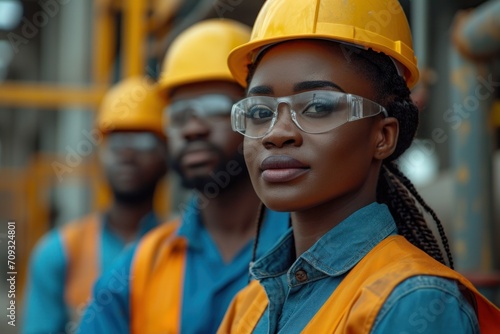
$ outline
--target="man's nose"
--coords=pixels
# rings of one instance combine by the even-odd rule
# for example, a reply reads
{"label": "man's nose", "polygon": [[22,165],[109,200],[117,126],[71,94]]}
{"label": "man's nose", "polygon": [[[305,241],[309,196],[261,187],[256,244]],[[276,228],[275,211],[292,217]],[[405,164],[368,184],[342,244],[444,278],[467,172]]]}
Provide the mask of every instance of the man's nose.
{"label": "man's nose", "polygon": [[187,140],[194,140],[207,137],[210,132],[210,127],[207,123],[202,117],[192,114],[187,118],[185,125],[182,126],[181,132],[183,137]]}

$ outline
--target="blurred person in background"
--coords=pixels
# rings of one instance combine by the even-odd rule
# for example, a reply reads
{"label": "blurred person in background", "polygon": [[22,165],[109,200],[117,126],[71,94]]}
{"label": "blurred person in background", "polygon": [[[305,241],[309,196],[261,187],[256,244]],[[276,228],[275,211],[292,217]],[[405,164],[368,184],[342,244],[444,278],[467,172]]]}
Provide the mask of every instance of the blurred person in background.
{"label": "blurred person in background", "polygon": [[74,331],[84,308],[91,295],[92,287],[98,276],[105,271],[123,250],[159,224],[159,220],[153,209],[153,200],[157,186],[167,171],[167,149],[166,138],[162,125],[162,114],[164,103],[158,96],[155,86],[145,78],[134,77],[124,80],[113,87],[106,95],[100,107],[95,129],[92,133],[99,146],[99,155],[112,195],[111,205],[106,211],[93,213],[48,233],[38,243],[31,256],[24,306],[24,312],[22,333],[28,334],[43,333],[64,333]]}
{"label": "blurred person in background", "polygon": [[[170,153],[174,170],[178,173],[185,187],[193,190],[193,195],[178,220],[164,225],[146,236],[134,249],[117,261],[115,268],[99,279],[94,291],[94,302],[89,305],[78,330],[84,333],[215,333],[218,326],[233,296],[248,283],[248,266],[253,254],[262,255],[288,228],[289,214],[270,211],[263,207],[252,186],[241,150],[243,137],[231,130],[230,113],[233,103],[244,96],[244,88],[234,81],[227,66],[227,57],[232,48],[249,41],[250,29],[243,24],[229,20],[214,19],[201,22],[184,31],[172,44],[165,56],[159,85],[161,94],[169,101],[166,110]],[[115,288],[113,273],[128,273],[127,285],[119,290]],[[263,221],[258,248],[253,248],[258,219]]]}

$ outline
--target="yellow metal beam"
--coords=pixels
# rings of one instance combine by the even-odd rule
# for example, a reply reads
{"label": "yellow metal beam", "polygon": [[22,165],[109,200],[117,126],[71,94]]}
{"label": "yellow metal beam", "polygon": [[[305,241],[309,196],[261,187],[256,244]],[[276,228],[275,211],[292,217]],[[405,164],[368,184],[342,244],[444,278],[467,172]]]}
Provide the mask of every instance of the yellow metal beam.
{"label": "yellow metal beam", "polygon": [[94,20],[93,29],[92,74],[94,82],[100,84],[109,84],[111,81],[111,75],[113,63],[116,57],[116,40],[117,32],[115,19],[114,15],[115,13],[109,0],[94,0],[93,6]]}
{"label": "yellow metal beam", "polygon": [[67,106],[88,106],[93,108],[98,106],[107,89],[107,86],[87,87],[72,87],[48,84],[26,83],[5,82],[0,85],[0,105],[15,107],[57,108]]}
{"label": "yellow metal beam", "polygon": [[147,12],[149,5],[149,1],[124,0],[124,5],[123,14],[124,20],[122,36],[123,54],[123,63],[122,72],[124,78],[131,76],[142,75],[145,73],[147,40]]}

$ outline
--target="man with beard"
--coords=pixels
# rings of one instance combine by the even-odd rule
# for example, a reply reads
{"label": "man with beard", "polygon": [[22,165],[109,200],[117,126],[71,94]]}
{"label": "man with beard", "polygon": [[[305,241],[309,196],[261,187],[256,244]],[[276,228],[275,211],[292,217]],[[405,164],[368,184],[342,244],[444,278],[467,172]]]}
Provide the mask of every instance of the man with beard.
{"label": "man with beard", "polygon": [[92,133],[94,141],[100,144],[100,157],[112,195],[111,205],[105,212],[92,214],[48,233],[38,244],[32,255],[26,293],[23,333],[64,333],[73,331],[86,304],[90,298],[93,284],[98,277],[116,258],[122,251],[158,224],[159,220],[153,210],[153,201],[155,189],[167,170],[167,155],[166,138],[161,123],[164,103],[159,97],[155,86],[144,78],[130,78],[113,87],[105,97],[100,107],[96,128]]}
{"label": "man with beard", "polygon": [[[184,186],[193,189],[192,199],[181,208],[182,213],[180,218],[155,230],[143,239],[134,251],[121,258],[116,267],[98,281],[94,293],[94,301],[88,308],[80,326],[80,333],[215,333],[233,296],[248,283],[248,266],[252,258],[258,257],[270,248],[288,228],[289,214],[273,212],[264,208],[253,189],[241,151],[242,136],[232,131],[230,113],[233,103],[244,97],[244,88],[234,81],[225,62],[231,49],[249,41],[249,28],[231,20],[215,19],[201,22],[184,31],[172,44],[165,57],[159,82],[160,92],[169,101],[165,113],[169,139],[170,156]],[[258,241],[253,240],[258,223],[262,222],[262,232]],[[123,277],[124,272],[129,279],[117,284],[116,273]]]}

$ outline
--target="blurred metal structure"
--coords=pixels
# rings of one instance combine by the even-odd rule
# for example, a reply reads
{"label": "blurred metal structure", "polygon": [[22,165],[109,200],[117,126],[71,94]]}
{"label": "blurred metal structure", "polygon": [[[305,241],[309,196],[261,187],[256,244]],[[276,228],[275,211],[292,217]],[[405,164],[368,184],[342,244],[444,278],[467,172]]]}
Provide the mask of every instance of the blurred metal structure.
{"label": "blurred metal structure", "polygon": [[190,26],[202,20],[213,18],[223,18],[232,19],[243,23],[249,26],[252,26],[259,11],[266,0],[185,0],[180,10],[185,15],[180,15],[174,19],[173,25],[171,30],[161,42],[158,46],[160,55],[165,53],[172,40],[176,38],[179,33]]}
{"label": "blurred metal structure", "polygon": [[[169,29],[169,23],[182,1],[95,0],[91,1],[43,0],[35,2],[23,0],[24,12],[18,27],[10,31],[0,31],[0,39],[6,41],[13,54],[11,71],[0,79],[0,159],[0,220],[15,220],[17,224],[17,251],[18,285],[17,298],[21,299],[29,254],[39,238],[51,228],[90,211],[104,209],[110,198],[97,158],[97,144],[88,142],[84,131],[93,127],[94,114],[107,89],[116,81],[132,75],[147,75],[147,59],[160,56],[152,54],[150,44],[156,39],[162,39]],[[169,180],[165,180],[158,190],[155,200],[156,209],[164,217],[169,216],[170,206]],[[58,172],[55,166],[59,163],[63,171]]]}
{"label": "blurred metal structure", "polygon": [[[116,59],[122,59],[122,66],[119,77],[123,78],[135,75],[146,75],[147,44],[148,38],[156,33],[150,29],[159,29],[169,23],[181,1],[168,1],[169,6],[165,6],[163,1],[146,1],[124,0],[117,1],[107,0],[94,0],[92,4],[92,24],[93,38],[91,44],[93,48],[88,56],[91,60],[91,71],[92,75],[89,84],[76,85],[72,86],[40,83],[17,83],[5,82],[0,84],[0,105],[17,106],[38,106],[56,108],[70,104],[96,107],[109,86],[113,81],[113,65]],[[157,8],[165,16],[161,18],[157,15],[148,15],[152,12],[156,12]],[[122,49],[117,50],[116,45],[121,36]],[[118,19],[124,21],[121,25],[121,31],[118,31]],[[62,11],[64,6],[60,5],[56,12]]]}
{"label": "blurred metal structure", "polygon": [[[477,81],[477,77],[486,79],[491,71],[491,67],[485,64],[479,65],[466,60],[457,51],[452,51],[451,55],[450,64],[453,68],[453,81],[451,98],[454,112],[448,116],[457,130],[450,133],[451,166],[455,180],[455,197],[456,209],[454,213],[454,252],[458,268],[468,271],[490,271],[493,266],[493,236],[492,232],[493,216],[493,200],[492,181],[493,177],[492,162],[494,137],[490,116],[493,97],[481,83]],[[482,98],[478,98],[478,94],[484,94]]]}
{"label": "blurred metal structure", "polygon": [[450,103],[453,107],[445,116],[455,131],[451,132],[450,148],[452,156],[451,167],[455,180],[455,192],[456,210],[454,210],[454,251],[456,255],[457,267],[465,271],[488,272],[492,270],[497,260],[492,257],[499,254],[493,250],[495,224],[493,206],[493,159],[495,136],[492,118],[494,102],[497,97],[500,74],[500,61],[498,57],[500,51],[500,0],[493,0],[485,3],[471,12],[460,12],[456,17],[453,28],[453,45],[450,54],[451,78],[451,99]]}

